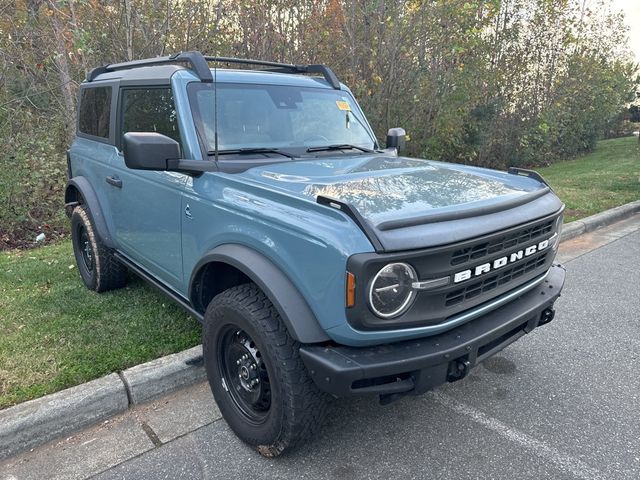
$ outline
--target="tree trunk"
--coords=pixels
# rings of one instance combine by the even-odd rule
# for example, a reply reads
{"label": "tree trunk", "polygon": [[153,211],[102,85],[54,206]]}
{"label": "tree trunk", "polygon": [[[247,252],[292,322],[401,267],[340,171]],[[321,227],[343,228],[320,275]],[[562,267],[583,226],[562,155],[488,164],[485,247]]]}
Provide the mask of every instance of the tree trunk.
{"label": "tree trunk", "polygon": [[65,119],[65,139],[67,142],[71,141],[75,128],[76,115],[75,106],[75,96],[65,42],[64,31],[64,26],[59,17],[59,12],[52,0],[49,0],[48,4],[53,13],[50,18],[51,18],[52,25],[55,38],[56,50],[55,63],[58,70],[61,92],[66,112]]}
{"label": "tree trunk", "polygon": [[127,58],[129,61],[133,60],[133,42],[134,34],[133,15],[133,11],[132,7],[131,0],[124,0],[125,29],[125,34],[127,54]]}

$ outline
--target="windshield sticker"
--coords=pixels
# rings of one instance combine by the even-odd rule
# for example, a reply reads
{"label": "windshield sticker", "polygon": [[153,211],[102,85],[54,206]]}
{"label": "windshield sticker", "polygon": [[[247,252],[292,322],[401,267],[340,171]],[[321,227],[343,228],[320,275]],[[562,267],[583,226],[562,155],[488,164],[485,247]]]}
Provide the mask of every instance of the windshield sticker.
{"label": "windshield sticker", "polygon": [[351,109],[350,104],[346,101],[337,100],[336,103],[337,106],[339,110],[346,111],[351,111]]}

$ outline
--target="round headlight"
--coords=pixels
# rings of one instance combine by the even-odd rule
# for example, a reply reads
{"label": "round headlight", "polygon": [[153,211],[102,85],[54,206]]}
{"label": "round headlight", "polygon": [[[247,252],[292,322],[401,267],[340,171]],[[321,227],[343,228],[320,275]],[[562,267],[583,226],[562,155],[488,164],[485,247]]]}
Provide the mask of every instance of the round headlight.
{"label": "round headlight", "polygon": [[413,267],[405,263],[391,263],[382,268],[375,276],[372,281],[369,288],[369,303],[372,310],[376,315],[382,318],[390,318],[395,317],[403,313],[409,308],[416,296],[416,292],[412,285],[413,282],[417,281],[417,275]]}

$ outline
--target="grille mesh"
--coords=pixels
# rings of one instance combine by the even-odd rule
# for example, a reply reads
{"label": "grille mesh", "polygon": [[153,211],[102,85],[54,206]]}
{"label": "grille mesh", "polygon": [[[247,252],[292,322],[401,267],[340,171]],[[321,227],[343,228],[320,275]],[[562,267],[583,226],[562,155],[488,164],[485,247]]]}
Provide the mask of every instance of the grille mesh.
{"label": "grille mesh", "polygon": [[527,243],[544,236],[552,231],[555,219],[552,219],[522,230],[482,243],[454,251],[451,258],[451,266],[458,266],[471,261],[476,261],[490,255]]}
{"label": "grille mesh", "polygon": [[496,288],[512,281],[523,275],[541,267],[545,264],[548,252],[543,252],[528,259],[527,261],[502,270],[479,281],[449,293],[445,298],[445,305],[447,307],[459,304]]}

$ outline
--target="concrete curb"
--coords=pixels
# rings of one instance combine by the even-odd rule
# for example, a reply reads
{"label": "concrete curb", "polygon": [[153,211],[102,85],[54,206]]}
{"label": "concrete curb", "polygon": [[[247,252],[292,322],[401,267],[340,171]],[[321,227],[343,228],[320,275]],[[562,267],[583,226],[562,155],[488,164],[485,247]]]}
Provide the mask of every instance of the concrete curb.
{"label": "concrete curb", "polygon": [[122,372],[120,376],[127,388],[130,404],[136,405],[160,396],[178,388],[206,380],[206,375],[203,365],[202,346],[200,345],[184,351],[160,358],[156,360],[133,367]]}
{"label": "concrete curb", "polygon": [[[0,461],[27,449],[40,445],[57,437],[69,434],[109,418],[133,406],[206,379],[202,356],[202,346],[197,346],[182,352],[157,359],[93,381],[11,407],[0,411]],[[565,225],[561,237],[563,242],[626,218],[640,211],[640,201],[635,201]]]}
{"label": "concrete curb", "polygon": [[202,345],[184,351],[160,358],[107,376],[36,399],[28,401],[0,411],[0,461],[20,452],[40,445],[61,436],[67,435],[110,418],[142,402],[148,401],[182,387],[194,384],[206,379],[202,355]]}
{"label": "concrete curb", "polygon": [[118,374],[111,374],[96,380],[8,408],[0,411],[0,461],[25,449],[31,448],[68,433],[91,425],[111,417],[128,409],[129,405],[125,388]]}
{"label": "concrete curb", "polygon": [[640,211],[640,200],[617,207],[596,214],[564,225],[561,237],[561,242],[567,241],[585,233],[588,233],[597,229],[611,224],[626,218]]}

